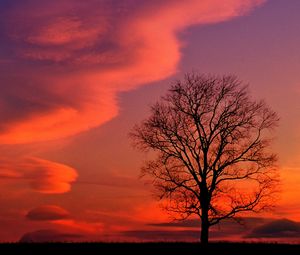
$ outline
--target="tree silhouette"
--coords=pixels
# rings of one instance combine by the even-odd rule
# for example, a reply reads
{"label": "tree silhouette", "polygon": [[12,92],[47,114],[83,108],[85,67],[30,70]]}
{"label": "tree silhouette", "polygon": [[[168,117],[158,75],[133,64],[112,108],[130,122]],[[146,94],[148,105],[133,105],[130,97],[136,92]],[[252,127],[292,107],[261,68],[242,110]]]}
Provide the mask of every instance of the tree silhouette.
{"label": "tree silhouette", "polygon": [[165,208],[175,214],[177,219],[185,219],[194,213],[201,218],[201,243],[208,244],[209,228],[225,219],[233,218],[239,213],[249,211],[257,212],[272,206],[272,195],[278,181],[274,165],[276,161],[276,155],[270,152],[271,132],[273,128],[277,126],[278,118],[277,114],[268,107],[264,101],[256,101],[250,98],[247,88],[234,76],[211,76],[188,73],[182,81],[178,81],[172,85],[167,94],[151,107],[151,115],[140,124],[135,126],[130,135],[137,147],[142,150],[152,150],[156,152],[154,159],[147,161],[142,169],[142,173],[151,177],[161,199],[165,201]]}

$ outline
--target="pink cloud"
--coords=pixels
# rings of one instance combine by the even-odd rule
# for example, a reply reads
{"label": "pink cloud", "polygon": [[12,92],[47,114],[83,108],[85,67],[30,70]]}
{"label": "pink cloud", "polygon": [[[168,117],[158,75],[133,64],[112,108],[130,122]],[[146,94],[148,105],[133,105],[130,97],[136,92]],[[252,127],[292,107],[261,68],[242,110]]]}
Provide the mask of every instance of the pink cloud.
{"label": "pink cloud", "polygon": [[77,179],[77,174],[76,170],[68,166],[50,161],[32,157],[33,158],[25,158],[13,161],[10,161],[2,159],[0,162],[0,178],[9,178],[17,180],[26,180],[34,191],[41,193],[50,194],[64,193],[70,191],[71,187],[71,183]]}
{"label": "pink cloud", "polygon": [[[177,34],[189,26],[221,22],[244,14],[265,1],[255,0],[230,0],[221,4],[218,0],[159,1],[126,1],[107,3],[91,0],[86,1],[70,0],[43,2],[35,0],[29,0],[27,4],[16,5],[5,14],[7,29],[6,45],[14,52],[14,61],[0,72],[1,78],[5,87],[0,97],[0,104],[5,111],[0,112],[0,119],[4,120],[0,126],[0,143],[11,144],[50,140],[73,135],[100,125],[110,120],[118,114],[118,103],[116,99],[118,93],[136,88],[141,85],[168,77],[176,72],[181,55],[182,42],[178,39]],[[18,69],[18,75],[5,71],[7,68]]]}
{"label": "pink cloud", "polygon": [[92,28],[83,26],[83,23],[79,19],[70,17],[58,17],[44,27],[32,34],[33,35],[28,36],[27,41],[32,44],[40,45],[45,46],[58,46],[71,44],[68,46],[72,49],[78,49],[90,46],[94,44],[97,38],[103,31],[103,27],[98,27]]}

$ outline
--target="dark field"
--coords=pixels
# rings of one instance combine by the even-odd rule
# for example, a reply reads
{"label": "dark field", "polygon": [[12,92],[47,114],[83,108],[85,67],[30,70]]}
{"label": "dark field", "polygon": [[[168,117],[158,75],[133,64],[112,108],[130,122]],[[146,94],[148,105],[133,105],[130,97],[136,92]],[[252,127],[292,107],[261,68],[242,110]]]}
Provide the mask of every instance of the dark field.
{"label": "dark field", "polygon": [[33,255],[37,254],[42,255],[46,254],[59,255],[70,254],[74,255],[79,254],[85,255],[100,254],[123,254],[160,255],[199,254],[238,255],[250,254],[255,255],[263,255],[268,254],[272,255],[276,254],[285,255],[300,255],[300,245],[278,244],[266,244],[256,243],[252,244],[246,243],[213,243],[204,249],[200,244],[192,243],[50,243],[36,244],[16,243],[14,244],[0,244],[0,254],[28,254]]}

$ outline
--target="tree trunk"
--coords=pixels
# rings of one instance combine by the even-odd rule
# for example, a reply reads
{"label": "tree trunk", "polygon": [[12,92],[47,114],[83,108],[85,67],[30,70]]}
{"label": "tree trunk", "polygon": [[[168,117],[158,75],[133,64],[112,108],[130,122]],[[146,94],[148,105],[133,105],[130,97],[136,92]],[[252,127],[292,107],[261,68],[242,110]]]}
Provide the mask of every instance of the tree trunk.
{"label": "tree trunk", "polygon": [[201,213],[201,236],[200,241],[203,246],[205,246],[208,244],[209,232],[209,226],[210,228],[208,213],[209,209],[209,205],[210,201],[207,187],[205,179],[202,183],[202,185],[200,188],[201,191],[200,195]]}
{"label": "tree trunk", "polygon": [[202,210],[202,215],[201,219],[202,223],[201,228],[201,236],[200,241],[202,245],[206,246],[208,244],[209,232],[209,226],[208,215],[208,211],[204,210]]}

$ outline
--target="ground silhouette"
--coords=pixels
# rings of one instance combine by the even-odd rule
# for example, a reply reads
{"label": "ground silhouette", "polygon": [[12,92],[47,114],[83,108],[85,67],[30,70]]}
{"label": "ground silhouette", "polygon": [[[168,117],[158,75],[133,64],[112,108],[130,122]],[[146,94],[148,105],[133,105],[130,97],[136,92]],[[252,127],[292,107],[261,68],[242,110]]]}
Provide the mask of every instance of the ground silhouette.
{"label": "ground silhouette", "polygon": [[196,254],[201,255],[237,255],[244,254],[283,255],[300,255],[300,245],[259,243],[210,243],[205,250],[199,243],[181,243],[176,243],[22,243],[0,244],[0,254],[17,254],[44,255],[49,254],[53,255],[58,254],[86,255],[103,254],[114,254],[119,255],[123,254],[138,255],[142,254],[145,255],[177,255],[188,254],[192,255]]}

